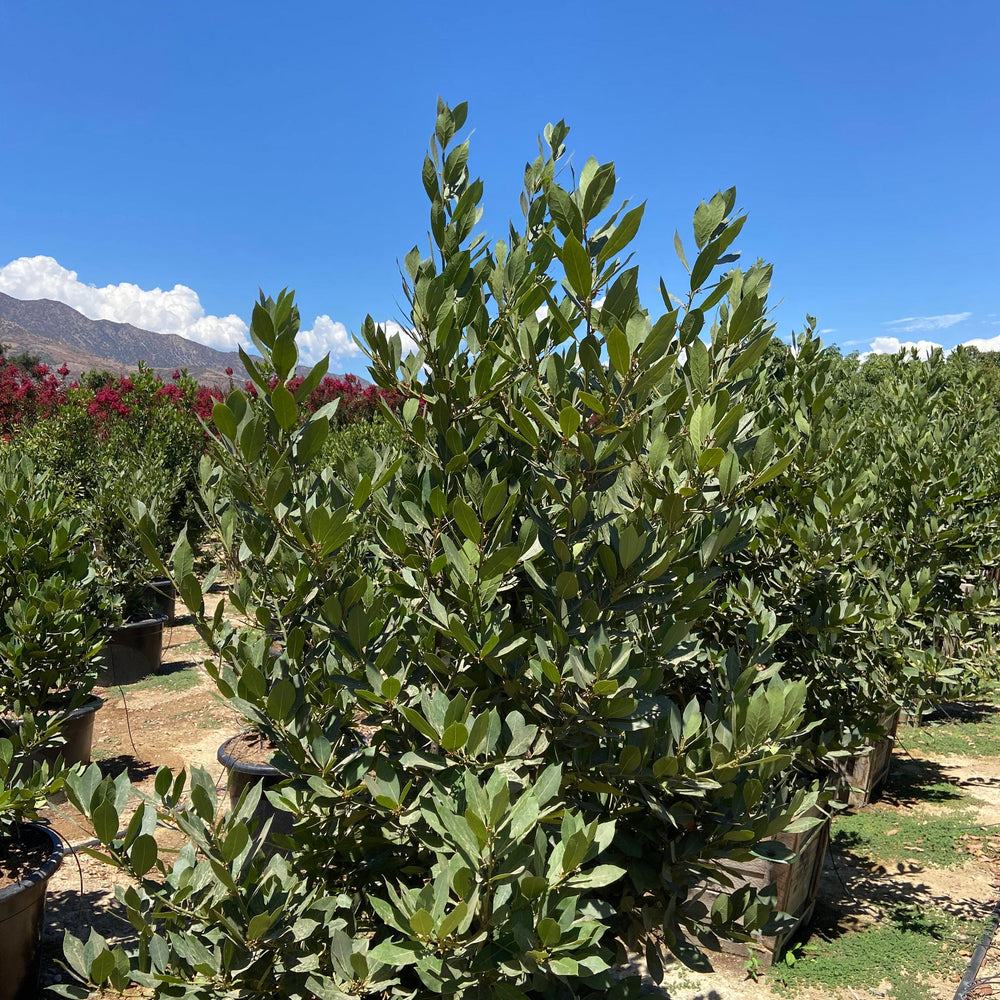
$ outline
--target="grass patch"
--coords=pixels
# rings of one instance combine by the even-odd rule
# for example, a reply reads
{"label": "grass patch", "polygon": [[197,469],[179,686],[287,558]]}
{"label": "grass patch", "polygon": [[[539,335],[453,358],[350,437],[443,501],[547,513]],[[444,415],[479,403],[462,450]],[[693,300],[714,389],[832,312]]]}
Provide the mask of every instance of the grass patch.
{"label": "grass patch", "polygon": [[937,815],[918,809],[904,811],[876,805],[856,814],[840,817],[835,822],[832,834],[833,850],[841,855],[855,855],[858,859],[878,861],[891,864],[915,858],[921,865],[938,868],[960,867],[970,858],[963,840],[975,826],[976,807],[963,795],[962,804]]}
{"label": "grass patch", "polygon": [[1000,756],[1000,706],[986,701],[942,706],[931,720],[921,727],[900,727],[897,737],[901,745],[907,749],[931,756],[978,756],[995,757]]}
{"label": "grass patch", "polygon": [[882,803],[904,808],[920,804],[954,804],[966,797],[964,793],[943,767],[934,761],[899,755],[893,759],[888,779],[882,794]]}
{"label": "grass patch", "polygon": [[[927,979],[936,976],[953,977],[965,968],[969,958],[960,954],[963,947],[954,942],[958,930],[970,931],[958,919],[934,907],[911,903],[896,905],[887,909],[881,922],[860,932],[845,934],[833,940],[810,943],[794,952],[794,964],[777,964],[767,975],[768,980],[787,995],[794,996],[798,990],[810,987],[836,995],[845,985],[865,995],[885,981],[892,984],[892,996],[897,1000],[929,1000],[938,994],[931,994]],[[974,929],[976,938],[982,933],[982,926]]]}
{"label": "grass patch", "polygon": [[159,672],[149,676],[129,686],[128,693],[147,691],[163,691],[177,693],[190,690],[200,685],[202,677],[197,665],[192,663],[170,663],[162,665]]}
{"label": "grass patch", "polygon": [[204,642],[199,637],[180,644],[175,648],[182,652],[194,652],[206,649]]}

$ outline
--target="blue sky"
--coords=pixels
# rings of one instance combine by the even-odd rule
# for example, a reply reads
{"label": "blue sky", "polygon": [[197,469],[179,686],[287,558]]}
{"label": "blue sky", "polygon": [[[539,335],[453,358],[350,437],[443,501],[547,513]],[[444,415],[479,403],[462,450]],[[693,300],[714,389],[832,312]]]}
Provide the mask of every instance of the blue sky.
{"label": "blue sky", "polygon": [[0,289],[16,296],[58,298],[86,312],[230,348],[241,337],[258,289],[296,288],[310,352],[333,349],[332,369],[364,372],[364,360],[348,340],[365,317],[403,321],[397,260],[426,236],[428,210],[419,175],[438,97],[470,103],[471,166],[486,182],[486,232],[500,237],[516,207],[522,174],[545,122],[566,118],[576,166],[591,156],[616,162],[620,195],[648,203],[637,247],[644,298],[655,307],[657,278],[679,287],[672,232],[688,233],[695,204],[732,184],[750,217],[737,246],[749,261],[761,256],[775,264],[774,316],[786,336],[811,312],[845,352],[923,341],[945,345],[1000,338],[997,180],[1000,160],[1000,5],[991,0],[952,3],[892,2],[791,3],[549,2],[479,5],[208,2],[78,4],[51,0],[0,6]]}

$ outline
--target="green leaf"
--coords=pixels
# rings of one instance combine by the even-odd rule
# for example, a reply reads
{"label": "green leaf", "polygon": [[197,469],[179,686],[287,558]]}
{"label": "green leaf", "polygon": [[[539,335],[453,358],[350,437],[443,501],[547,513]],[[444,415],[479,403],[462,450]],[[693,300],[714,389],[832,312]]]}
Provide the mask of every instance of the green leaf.
{"label": "green leaf", "polygon": [[85,956],[84,943],[67,930],[63,940],[63,954],[71,968],[81,979],[86,981],[90,979],[90,968]]}
{"label": "green leaf", "polygon": [[283,430],[288,431],[295,427],[298,419],[298,410],[291,392],[285,386],[278,384],[271,392],[271,400],[273,409],[279,424]]}
{"label": "green leaf", "polygon": [[239,447],[245,458],[251,463],[256,462],[262,450],[267,438],[267,426],[265,420],[260,417],[255,417],[244,426],[239,437]]}
{"label": "green leaf", "polygon": [[453,752],[462,748],[466,745],[469,735],[467,727],[464,724],[455,722],[447,727],[441,737],[441,745],[447,752]]}
{"label": "green leaf", "polygon": [[711,405],[703,403],[696,408],[691,415],[689,427],[690,440],[696,449],[701,450],[714,425],[714,409]]}
{"label": "green leaf", "polygon": [[581,188],[583,192],[583,215],[587,222],[597,217],[609,204],[614,194],[616,183],[614,163],[607,163],[600,166],[589,179],[589,183],[585,185],[581,174]]}
{"label": "green leaf", "polygon": [[414,964],[423,953],[423,949],[415,942],[406,942],[382,941],[369,952],[370,957],[376,961],[391,966],[404,966]]}
{"label": "green leaf", "polygon": [[539,815],[539,808],[538,801],[531,793],[523,793],[510,812],[510,820],[509,835],[514,842],[519,842],[529,830],[533,828],[537,822]]}
{"label": "green leaf", "polygon": [[577,409],[571,405],[568,405],[559,412],[559,423],[564,437],[571,438],[579,427],[581,422],[581,417]]}
{"label": "green leaf", "polygon": [[725,202],[716,194],[707,205],[703,200],[695,211],[693,223],[696,243],[699,250],[704,247],[725,216]]}
{"label": "green leaf", "polygon": [[247,927],[246,936],[248,941],[259,941],[267,932],[274,923],[281,911],[280,910],[273,913],[267,912],[255,914],[250,920]]}
{"label": "green leaf", "polygon": [[551,216],[561,234],[565,237],[572,235],[578,240],[583,239],[583,225],[580,210],[569,193],[555,184],[551,184],[546,191]]}
{"label": "green leaf", "polygon": [[620,867],[612,865],[599,865],[581,873],[570,880],[570,884],[575,888],[597,888],[606,886],[616,881],[626,874],[626,870]]}
{"label": "green leaf", "polygon": [[724,495],[727,496],[732,493],[739,480],[740,472],[738,457],[734,451],[728,451],[720,464],[718,475],[720,486]]}
{"label": "green leaf", "polygon": [[272,363],[279,380],[282,384],[286,380],[295,367],[298,359],[298,353],[294,337],[288,333],[284,333],[276,339],[272,354]]}
{"label": "green leaf", "polygon": [[545,947],[550,948],[558,944],[562,936],[561,930],[557,921],[548,916],[539,921],[537,928],[538,937]]}
{"label": "green leaf", "polygon": [[624,377],[628,375],[631,367],[631,352],[626,335],[617,325],[607,337],[607,347],[610,360],[615,369]]}
{"label": "green leaf", "polygon": [[719,466],[726,454],[725,450],[715,447],[705,450],[699,457],[698,462],[699,470],[703,472],[709,471]]}
{"label": "green leaf", "polygon": [[619,557],[623,567],[628,568],[641,554],[645,546],[645,536],[640,536],[633,525],[627,525],[620,534],[619,543]]}
{"label": "green leaf", "polygon": [[565,240],[560,257],[570,286],[580,299],[588,298],[592,290],[593,277],[590,259],[586,251],[574,236],[570,235]]}
{"label": "green leaf", "polygon": [[156,773],[154,781],[154,788],[157,795],[161,797],[165,796],[169,790],[173,779],[171,771],[166,767],[160,767]]}
{"label": "green leaf", "polygon": [[118,813],[113,804],[105,799],[93,810],[92,819],[96,835],[103,845],[109,845],[117,835],[119,827],[119,818]]}
{"label": "green leaf", "polygon": [[691,292],[696,292],[704,283],[713,271],[721,252],[715,243],[710,243],[700,253],[691,272],[690,281]]}
{"label": "green leaf", "polygon": [[134,869],[140,877],[145,875],[155,866],[158,856],[158,849],[156,841],[150,834],[140,834],[133,843],[129,851],[129,858]]}
{"label": "green leaf", "polygon": [[551,970],[558,975],[569,977],[576,977],[579,975],[580,965],[575,959],[562,956],[553,958],[548,963]]}
{"label": "green leaf", "polygon": [[678,231],[676,229],[673,240],[675,251],[686,271],[690,272],[690,269],[683,246],[683,243]]}
{"label": "green leaf", "polygon": [[400,712],[409,723],[423,735],[435,743],[439,741],[439,734],[423,716],[414,710],[408,707],[400,706]]}
{"label": "green leaf", "polygon": [[464,900],[460,900],[455,906],[449,914],[442,920],[437,932],[440,939],[444,939],[450,936],[459,926],[465,919],[468,913],[468,905]]}
{"label": "green leaf", "polygon": [[753,479],[749,488],[755,488],[771,481],[784,473],[792,461],[793,455],[789,454],[780,459],[764,472]]}
{"label": "green leaf", "polygon": [[462,497],[456,497],[452,504],[452,513],[461,531],[469,540],[478,545],[482,542],[483,536],[482,524],[472,508]]}
{"label": "green leaf", "polygon": [[624,215],[607,241],[601,249],[596,258],[598,265],[602,265],[619,253],[630,243],[637,233],[640,226],[645,206],[645,201]]}
{"label": "green leaf", "polygon": [[435,928],[435,921],[429,912],[422,908],[415,911],[410,918],[409,923],[412,930],[418,937],[427,938],[433,935]]}
{"label": "green leaf", "polygon": [[274,720],[280,722],[287,720],[295,704],[296,698],[295,687],[291,680],[286,677],[279,680],[271,689],[267,698],[267,709],[269,717]]}
{"label": "green leaf", "polygon": [[311,419],[303,425],[299,435],[296,447],[296,457],[300,463],[305,464],[311,461],[321,450],[329,434],[329,423],[324,420]]}
{"label": "green leaf", "polygon": [[220,434],[231,441],[235,441],[237,432],[237,423],[234,415],[227,405],[219,401],[213,407],[212,418],[216,428]]}
{"label": "green leaf", "polygon": [[697,337],[690,342],[687,348],[688,367],[692,383],[697,390],[704,395],[708,392],[711,370],[711,366],[707,348],[703,340]]}
{"label": "green leaf", "polygon": [[105,947],[96,954],[91,964],[90,971],[90,978],[95,982],[102,985],[111,975],[114,972],[116,965],[114,957],[109,948]]}
{"label": "green leaf", "polygon": [[522,894],[528,899],[534,899],[539,897],[548,887],[548,880],[542,876],[527,875],[522,877],[519,884]]}

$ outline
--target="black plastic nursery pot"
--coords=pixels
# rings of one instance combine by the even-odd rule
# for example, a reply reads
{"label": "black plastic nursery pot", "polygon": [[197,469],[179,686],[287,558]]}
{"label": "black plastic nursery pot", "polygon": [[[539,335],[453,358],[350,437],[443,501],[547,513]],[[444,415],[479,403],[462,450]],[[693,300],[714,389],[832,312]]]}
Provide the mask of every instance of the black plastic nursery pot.
{"label": "black plastic nursery pot", "polygon": [[157,615],[165,615],[168,623],[173,623],[176,617],[176,603],[177,593],[172,581],[166,578],[150,581],[143,592],[142,605],[149,608]]}
{"label": "black plastic nursery pot", "polygon": [[[38,981],[46,889],[50,878],[62,862],[63,848],[59,838],[48,828],[34,824],[26,824],[20,828],[22,838],[33,838],[43,846],[48,855],[41,866],[14,884],[0,890],[0,1000],[34,1000],[38,995]],[[0,850],[4,849],[0,840]]]}
{"label": "black plastic nursery pot", "polygon": [[87,764],[91,761],[94,727],[96,713],[104,703],[102,698],[92,695],[85,704],[71,713],[67,718],[61,729],[65,744],[38,752],[38,758],[53,764],[60,755],[66,765]]}
{"label": "black plastic nursery pot", "polygon": [[133,683],[157,672],[162,661],[163,628],[169,618],[164,614],[152,618],[108,629],[108,641],[104,650],[104,667],[98,675],[97,683],[102,686],[108,686]]}
{"label": "black plastic nursery pot", "polygon": [[271,819],[271,833],[289,835],[293,826],[291,814],[277,809],[269,802],[263,792],[289,777],[271,764],[243,759],[242,749],[250,742],[256,741],[253,734],[241,733],[228,739],[218,748],[217,759],[228,771],[228,788],[231,808],[235,808],[244,790],[255,782],[262,785],[261,797],[252,815],[260,825]]}

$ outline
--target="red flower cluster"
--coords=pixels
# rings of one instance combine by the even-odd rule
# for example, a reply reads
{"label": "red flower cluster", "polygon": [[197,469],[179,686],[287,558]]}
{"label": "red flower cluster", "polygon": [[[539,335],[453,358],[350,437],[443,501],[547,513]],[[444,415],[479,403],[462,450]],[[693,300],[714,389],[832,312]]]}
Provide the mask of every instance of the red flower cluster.
{"label": "red flower cluster", "polygon": [[[7,438],[19,425],[52,415],[57,407],[66,402],[66,387],[62,379],[51,373],[47,365],[36,365],[34,377],[19,367],[0,358],[0,434]],[[58,373],[64,374],[62,366]]]}
{"label": "red flower cluster", "polygon": [[[53,373],[47,364],[36,365],[32,374],[0,358],[0,435],[8,437],[18,426],[48,417],[60,406],[69,403],[85,407],[97,433],[107,434],[107,421],[141,414],[164,405],[188,410],[207,423],[211,422],[214,404],[226,397],[218,386],[199,386],[186,374],[174,370],[169,383],[142,365],[137,373],[100,383],[91,377],[88,388],[82,388],[78,382],[64,383],[70,369],[64,364]],[[307,398],[306,407],[311,413],[335,399],[340,401],[335,420],[342,424],[361,420],[371,421],[378,412],[381,400],[395,410],[401,402],[401,394],[363,384],[359,376],[347,374],[339,377],[326,376]],[[289,380],[288,387],[293,392],[301,386],[303,378],[296,377]],[[249,382],[245,386],[248,394],[257,396],[255,385]]]}
{"label": "red flower cluster", "polygon": [[183,390],[175,383],[162,385],[155,393],[157,398],[166,399],[178,404],[183,402],[184,398]]}
{"label": "red flower cluster", "polygon": [[[335,400],[341,400],[334,419],[339,423],[351,423],[364,420],[370,422],[379,411],[379,400],[384,400],[391,409],[396,410],[402,401],[402,394],[372,385],[365,386],[359,377],[352,373],[337,377],[325,376],[319,385],[310,393],[305,405],[310,412],[314,412],[324,405]],[[286,383],[289,390],[294,393],[304,381],[303,377],[295,376]],[[255,398],[259,395],[256,386],[248,380],[243,388],[246,393]],[[272,377],[268,385],[273,389],[277,383],[277,379]]]}
{"label": "red flower cluster", "polygon": [[120,379],[118,390],[107,385],[97,390],[87,408],[87,414],[99,424],[113,415],[128,416],[131,411],[128,405],[124,402],[124,397],[134,386],[126,379]]}
{"label": "red flower cluster", "polygon": [[199,386],[196,391],[192,403],[193,412],[204,421],[211,422],[213,409],[216,402],[222,401],[224,397],[222,391],[216,386],[209,387]]}
{"label": "red flower cluster", "polygon": [[[379,410],[379,401],[383,399],[392,410],[397,409],[403,397],[397,392],[391,392],[373,385],[364,385],[359,377],[352,373],[337,377],[326,376],[310,395],[306,403],[308,410],[314,411],[335,399],[341,400],[336,414],[339,422],[346,423],[361,420],[371,421]],[[296,377],[288,382],[289,389],[293,391],[302,383],[303,379]]]}

